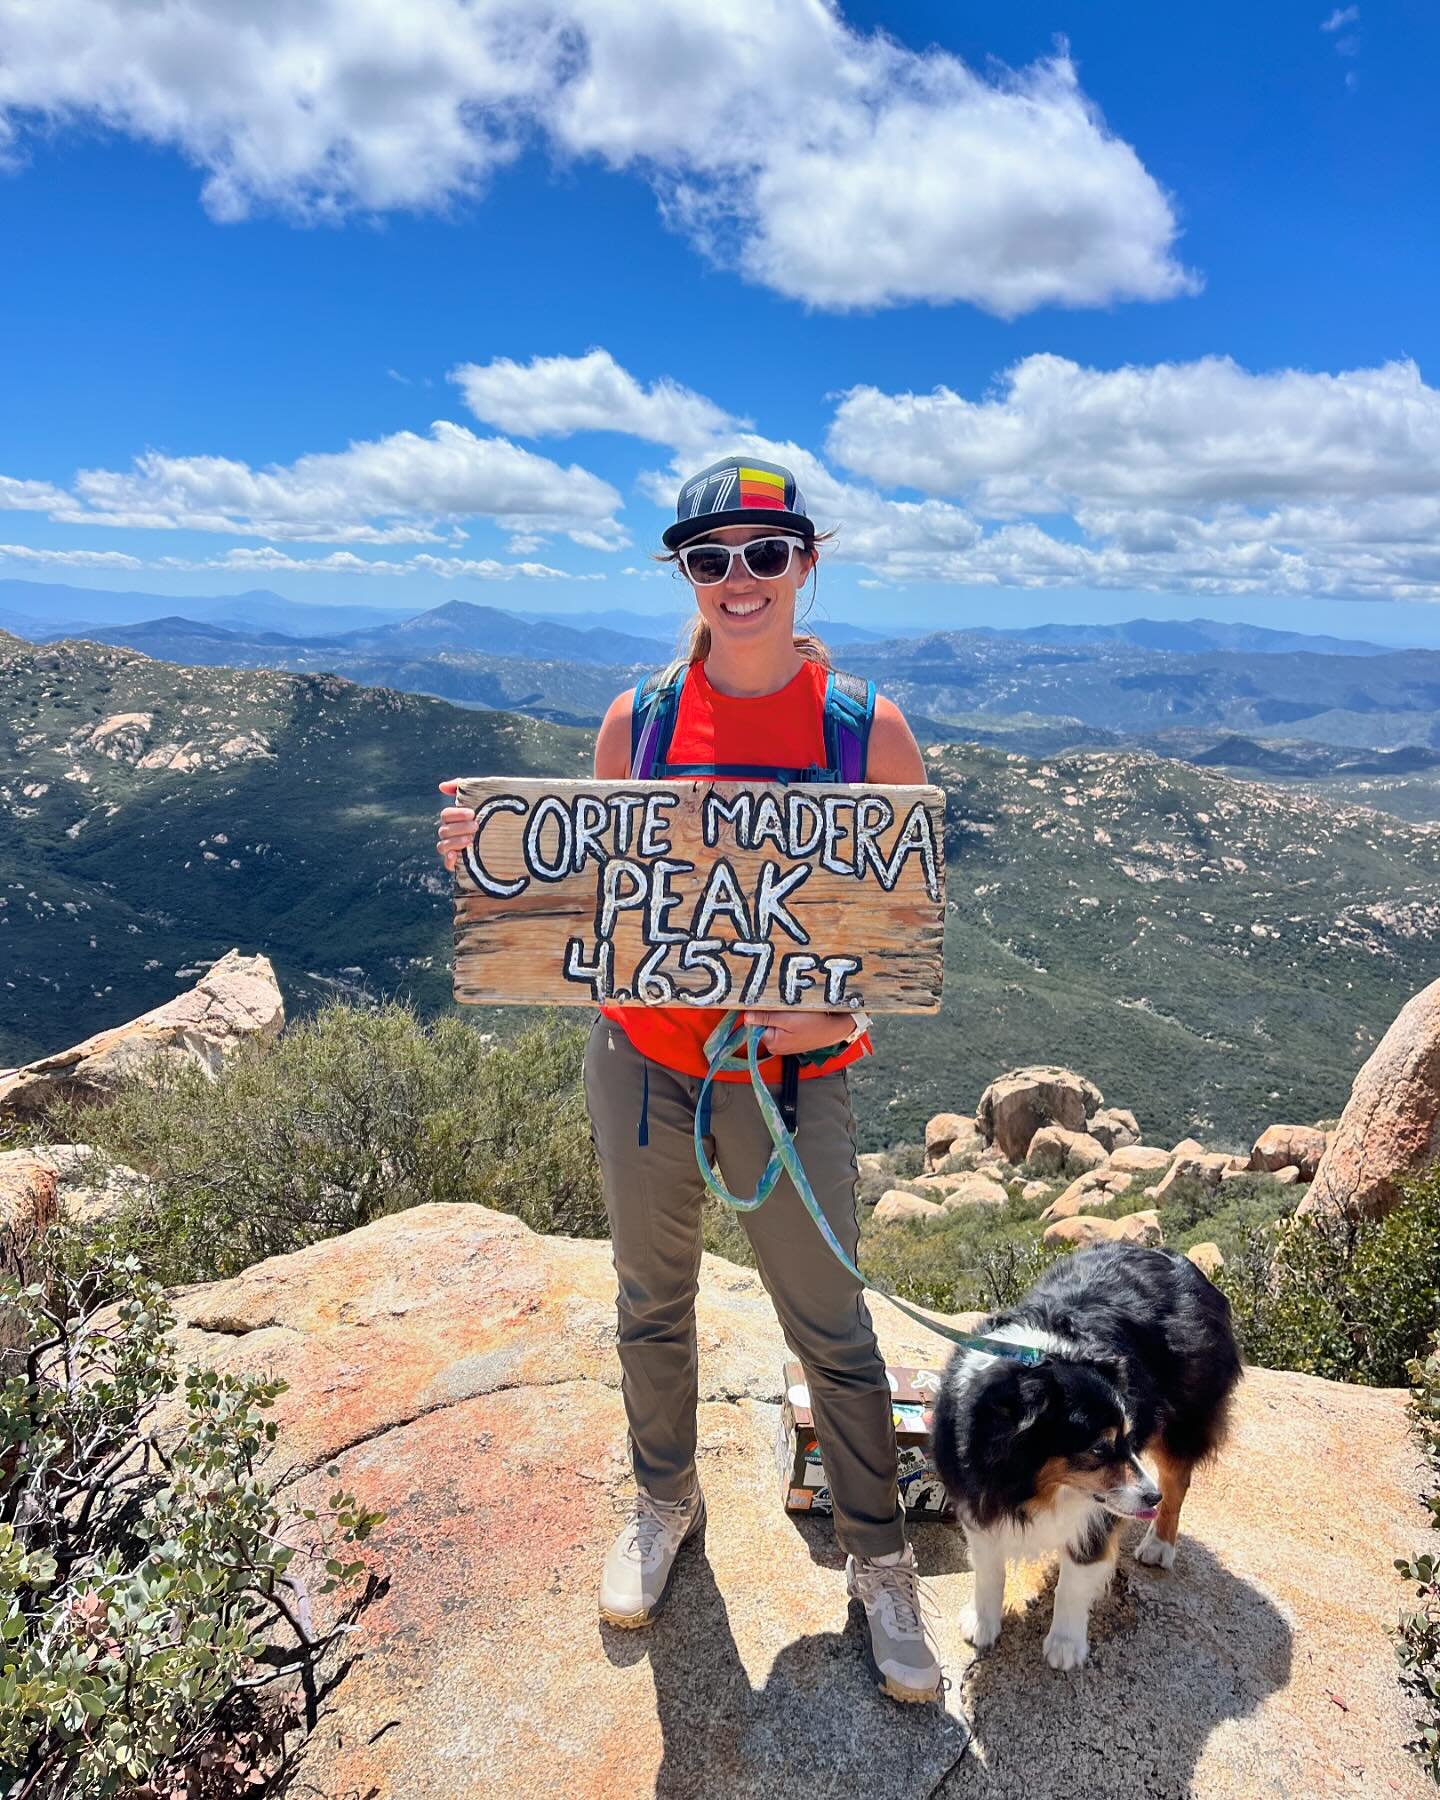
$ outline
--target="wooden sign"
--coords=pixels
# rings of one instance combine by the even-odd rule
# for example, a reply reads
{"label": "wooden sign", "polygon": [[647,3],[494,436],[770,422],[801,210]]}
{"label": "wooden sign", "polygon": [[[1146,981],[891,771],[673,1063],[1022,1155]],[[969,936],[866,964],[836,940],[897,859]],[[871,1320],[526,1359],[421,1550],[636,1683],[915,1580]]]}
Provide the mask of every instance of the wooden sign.
{"label": "wooden sign", "polygon": [[933,1012],[940,1006],[943,922],[943,792],[937,788],[653,781],[574,781],[489,778],[461,782],[454,803],[477,809],[476,831],[455,869],[454,998],[468,1003],[641,1004]]}

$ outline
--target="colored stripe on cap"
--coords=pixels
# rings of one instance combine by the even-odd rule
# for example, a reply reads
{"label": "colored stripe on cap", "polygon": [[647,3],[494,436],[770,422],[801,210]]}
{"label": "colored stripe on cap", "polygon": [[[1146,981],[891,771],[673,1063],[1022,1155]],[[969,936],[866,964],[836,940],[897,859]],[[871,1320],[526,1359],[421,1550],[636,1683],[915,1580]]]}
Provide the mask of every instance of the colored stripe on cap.
{"label": "colored stripe on cap", "polygon": [[785,477],[772,471],[755,469],[742,466],[738,471],[740,480],[739,505],[743,508],[785,509]]}

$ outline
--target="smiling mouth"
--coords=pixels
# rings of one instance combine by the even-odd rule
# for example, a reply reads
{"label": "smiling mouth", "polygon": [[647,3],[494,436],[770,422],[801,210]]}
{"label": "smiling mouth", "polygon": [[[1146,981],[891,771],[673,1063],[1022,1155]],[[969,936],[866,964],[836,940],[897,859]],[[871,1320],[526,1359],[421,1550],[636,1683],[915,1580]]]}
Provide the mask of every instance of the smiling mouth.
{"label": "smiling mouth", "polygon": [[753,599],[741,601],[720,601],[720,610],[728,616],[739,618],[753,616],[769,605],[769,598],[764,596]]}

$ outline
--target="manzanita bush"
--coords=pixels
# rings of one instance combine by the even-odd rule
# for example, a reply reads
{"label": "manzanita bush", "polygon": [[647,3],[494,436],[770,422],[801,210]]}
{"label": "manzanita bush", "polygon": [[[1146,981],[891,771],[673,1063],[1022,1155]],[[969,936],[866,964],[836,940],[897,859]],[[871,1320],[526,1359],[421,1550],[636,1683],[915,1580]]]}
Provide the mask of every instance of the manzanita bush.
{"label": "manzanita bush", "polygon": [[[277,1427],[264,1417],[285,1383],[195,1369],[179,1374],[167,1334],[175,1322],[162,1292],[133,1259],[98,1247],[79,1257],[61,1244],[42,1283],[0,1283],[7,1349],[0,1355],[0,1792],[9,1800],[61,1800],[218,1792],[202,1772],[229,1760],[222,1720],[241,1697],[309,1668],[349,1625],[314,1632],[311,1600],[365,1574],[365,1564],[337,1553],[366,1537],[381,1518],[338,1489],[324,1507],[282,1509],[259,1469]],[[252,1757],[247,1779],[264,1784]]]}

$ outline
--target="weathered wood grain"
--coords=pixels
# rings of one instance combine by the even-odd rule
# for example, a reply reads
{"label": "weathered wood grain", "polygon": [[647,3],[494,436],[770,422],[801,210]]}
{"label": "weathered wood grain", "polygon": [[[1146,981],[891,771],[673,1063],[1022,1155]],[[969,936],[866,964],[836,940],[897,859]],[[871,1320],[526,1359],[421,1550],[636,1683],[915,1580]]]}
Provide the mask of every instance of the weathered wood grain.
{"label": "weathered wood grain", "polygon": [[454,872],[454,996],[464,1003],[678,1004],[815,1008],[862,1007],[874,1012],[933,1012],[939,1007],[943,962],[943,792],[937,788],[680,782],[606,782],[486,778],[461,782],[454,803],[478,809],[478,833]]}

